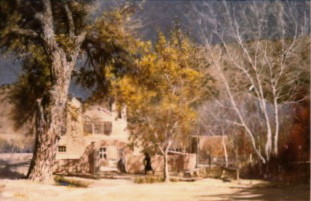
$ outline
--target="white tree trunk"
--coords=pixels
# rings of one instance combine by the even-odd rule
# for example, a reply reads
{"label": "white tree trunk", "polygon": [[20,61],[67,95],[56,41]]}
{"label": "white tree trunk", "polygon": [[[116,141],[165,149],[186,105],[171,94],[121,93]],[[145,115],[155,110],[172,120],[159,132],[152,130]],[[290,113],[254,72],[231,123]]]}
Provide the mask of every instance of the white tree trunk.
{"label": "white tree trunk", "polygon": [[164,182],[170,182],[169,168],[168,159],[168,149],[165,149],[163,156],[164,164],[164,168],[163,172],[164,170],[163,174],[164,178]]}
{"label": "white tree trunk", "polygon": [[227,148],[226,147],[224,135],[222,135],[222,143],[224,151],[225,159],[225,167],[228,167],[228,159]]}

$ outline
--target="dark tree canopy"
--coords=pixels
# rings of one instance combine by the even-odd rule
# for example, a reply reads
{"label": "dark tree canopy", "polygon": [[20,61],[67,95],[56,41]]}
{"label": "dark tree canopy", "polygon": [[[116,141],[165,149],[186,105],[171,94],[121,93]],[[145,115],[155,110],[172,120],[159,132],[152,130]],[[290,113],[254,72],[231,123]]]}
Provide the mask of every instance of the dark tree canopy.
{"label": "dark tree canopy", "polygon": [[[78,35],[84,32],[86,33],[85,39],[81,45],[80,55],[72,76],[72,81],[87,88],[92,88],[94,91],[94,96],[106,94],[109,90],[110,81],[107,78],[107,73],[106,68],[117,77],[123,75],[127,72],[134,69],[133,58],[139,54],[140,41],[136,40],[129,32],[126,25],[130,15],[134,13],[135,9],[135,5],[125,4],[101,15],[96,17],[90,15],[94,1],[51,1],[54,27],[56,39],[59,46],[69,58],[74,48],[74,36]],[[15,83],[12,91],[10,97],[15,104],[15,112],[13,116],[16,121],[17,128],[32,119],[35,115],[37,107],[36,99],[42,99],[42,104],[45,105],[49,103],[49,90],[53,83],[53,78],[51,70],[51,62],[46,50],[46,46],[41,36],[43,30],[40,24],[39,15],[43,8],[41,0],[28,1],[10,0],[4,0],[0,2],[0,44],[2,53],[11,52],[15,52],[16,57],[22,63],[22,73],[17,83]]]}
{"label": "dark tree canopy", "polygon": [[110,80],[120,77],[126,72],[133,68],[133,57],[138,55],[141,43],[132,36],[127,28],[127,23],[135,9],[135,4],[124,4],[100,15],[93,15],[94,1],[84,1],[74,0],[70,1],[52,0],[35,0],[31,1],[11,0],[2,0],[0,4],[0,49],[2,53],[13,52],[21,64],[22,72],[10,95],[16,106],[14,116],[17,127],[28,121],[33,123],[36,136],[35,150],[28,174],[29,179],[41,181],[48,181],[52,176],[57,144],[61,134],[65,132],[65,114],[70,84],[74,81],[82,86],[95,89],[94,95],[107,96]]}

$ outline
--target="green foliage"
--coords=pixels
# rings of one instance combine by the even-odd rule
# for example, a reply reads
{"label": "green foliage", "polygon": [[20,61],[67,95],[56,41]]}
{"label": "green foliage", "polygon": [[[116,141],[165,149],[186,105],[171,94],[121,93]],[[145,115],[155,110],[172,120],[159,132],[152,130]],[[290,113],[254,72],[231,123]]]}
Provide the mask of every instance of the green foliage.
{"label": "green foliage", "polygon": [[48,59],[41,48],[37,48],[33,45],[29,47],[29,52],[28,56],[24,58],[22,65],[23,72],[19,78],[19,81],[13,85],[13,86],[10,90],[9,97],[11,101],[15,107],[12,116],[14,120],[16,129],[20,127],[26,123],[33,120],[37,110],[37,99],[42,99],[42,106],[44,107],[48,104],[49,100],[49,96],[48,92],[51,86],[51,72],[50,72]]}
{"label": "green foliage", "polygon": [[[92,10],[92,1],[51,1],[55,35],[55,39],[58,45],[63,51],[69,61],[74,48],[74,39],[70,36],[69,23],[66,14],[65,6],[67,6],[73,17],[75,32],[75,36],[84,31],[88,34],[81,47],[80,63],[85,62],[83,66],[77,66],[73,76],[73,81],[85,87],[96,89],[93,97],[108,91],[110,79],[121,76],[131,70],[134,56],[138,54],[142,43],[134,38],[125,28],[127,20],[134,11],[134,7],[126,5],[104,13],[99,17],[96,20],[89,18]],[[51,89],[54,81],[53,74],[51,67],[52,60],[47,53],[45,44],[40,36],[42,33],[42,27],[35,15],[42,12],[42,1],[30,1],[2,0],[0,4],[0,50],[2,53],[13,52],[22,66],[22,72],[18,81],[14,85],[10,95],[11,100],[16,106],[13,115],[17,128],[23,125],[25,122],[32,121],[37,109],[37,99],[42,99],[43,108],[49,106],[50,96],[49,92]],[[12,30],[17,29],[31,30],[39,35],[33,36],[18,34]]]}
{"label": "green foliage", "polygon": [[82,45],[82,49],[85,53],[86,59],[84,65],[80,66],[79,71],[75,74],[77,82],[83,86],[88,88],[97,87],[94,96],[98,96],[102,97],[102,93],[108,91],[112,81],[120,77],[129,72],[134,70],[134,58],[141,54],[144,48],[143,43],[135,38],[127,28],[127,24],[128,18],[132,15],[134,11],[132,7],[124,6],[123,7],[114,9],[103,13],[101,17],[97,19],[95,23],[88,28],[88,33],[86,39]]}
{"label": "green foliage", "polygon": [[[48,107],[50,100],[50,96],[49,91],[54,81],[51,66],[51,59],[47,53],[45,44],[40,36],[42,33],[42,28],[40,22],[35,16],[42,11],[42,2],[37,0],[33,1],[4,0],[0,2],[0,53],[14,53],[14,57],[21,63],[21,73],[18,82],[14,83],[11,92],[9,96],[15,107],[12,115],[17,129],[26,123],[33,120],[37,109],[37,99],[41,99],[43,108]],[[69,53],[72,48],[72,43],[68,34],[69,30],[65,18],[64,2],[60,1],[51,1],[53,12],[56,39],[60,47],[64,50],[65,54]],[[75,20],[82,21],[74,26],[77,33],[86,28],[86,8],[86,4],[81,1],[68,1],[67,4],[71,10],[72,14],[75,16]],[[38,35],[21,34],[15,30],[26,30]],[[48,116],[47,112],[45,115]]]}
{"label": "green foliage", "polygon": [[[0,3],[0,42],[1,50],[7,50],[22,53],[28,53],[27,45],[34,44],[37,46],[43,46],[42,40],[38,37],[34,37],[30,35],[22,35],[12,30],[17,28],[31,30],[38,33],[42,32],[40,22],[37,18],[36,14],[40,13],[42,10],[42,2],[38,0],[29,1],[9,0],[2,0]],[[69,26],[65,10],[65,5],[67,5],[74,17],[75,34],[78,34],[85,30],[90,20],[88,17],[93,0],[89,1],[51,1],[53,13],[53,23],[55,30],[56,38],[59,44],[67,54],[72,50],[72,42],[69,36]]]}

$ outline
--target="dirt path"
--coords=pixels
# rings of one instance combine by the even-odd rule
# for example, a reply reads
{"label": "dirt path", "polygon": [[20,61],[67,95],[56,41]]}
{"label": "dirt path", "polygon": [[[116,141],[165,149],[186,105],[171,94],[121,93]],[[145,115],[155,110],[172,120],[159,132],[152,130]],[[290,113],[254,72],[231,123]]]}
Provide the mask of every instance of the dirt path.
{"label": "dirt path", "polygon": [[256,181],[243,180],[240,185],[235,182],[225,183],[220,180],[212,179],[206,179],[190,183],[182,182],[166,184],[161,183],[153,184],[135,184],[127,180],[111,180],[103,179],[94,182],[89,188],[79,188],[51,185],[44,185],[24,180],[0,180],[0,200],[3,201],[94,201],[181,201],[198,201],[221,200],[309,200],[309,186],[283,187],[268,187],[266,182]]}

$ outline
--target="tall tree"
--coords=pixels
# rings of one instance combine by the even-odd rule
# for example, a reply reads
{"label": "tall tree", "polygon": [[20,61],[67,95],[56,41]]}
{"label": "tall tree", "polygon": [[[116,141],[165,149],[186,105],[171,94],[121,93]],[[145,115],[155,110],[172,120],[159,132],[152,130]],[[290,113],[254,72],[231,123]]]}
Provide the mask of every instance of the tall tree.
{"label": "tall tree", "polygon": [[151,148],[163,156],[164,181],[169,182],[168,153],[173,144],[178,146],[186,142],[195,127],[196,121],[196,115],[195,106],[206,96],[205,92],[204,84],[210,77],[201,72],[199,66],[201,65],[199,54],[200,50],[191,43],[178,29],[173,31],[169,40],[160,32],[158,39],[153,48],[149,43],[147,45],[145,54],[136,60],[137,72],[128,75],[114,84],[115,88],[115,95],[119,103],[127,105],[129,126],[132,131],[132,138],[134,142],[146,148]]}
{"label": "tall tree", "polygon": [[[224,93],[231,103],[231,109],[236,112],[237,117],[234,123],[244,128],[250,139],[254,149],[259,159],[264,163],[268,161],[272,156],[276,156],[278,152],[281,125],[280,118],[281,120],[280,112],[287,106],[290,101],[297,100],[296,97],[299,87],[303,86],[306,81],[308,84],[308,79],[305,79],[305,74],[309,69],[310,57],[306,55],[310,53],[310,17],[309,19],[310,9],[303,9],[303,7],[309,7],[307,1],[295,2],[292,1],[288,2],[275,1],[271,2],[258,1],[240,2],[218,1],[220,2],[206,2],[196,9],[199,14],[197,19],[201,26],[207,52],[206,56],[209,58],[223,88]],[[248,116],[245,116],[238,103],[241,97],[249,97],[257,99],[257,118],[263,126],[265,133],[259,141],[264,142],[264,148],[261,147],[262,143],[258,143],[258,133],[252,130],[248,121]]]}
{"label": "tall tree", "polygon": [[[85,59],[85,64],[77,70],[81,76],[86,74],[100,79],[89,81],[88,85],[107,86],[103,71],[108,66],[116,72],[125,72],[121,68],[120,62],[127,54],[131,54],[131,50],[128,45],[132,37],[125,31],[125,25],[127,18],[132,11],[132,7],[128,5],[123,7],[119,11],[111,12],[102,16],[90,18],[93,1],[62,1],[40,0],[31,1],[3,0],[0,4],[0,20],[1,50],[14,51],[23,64],[24,74],[16,86],[18,90],[14,93],[14,97],[27,97],[27,99],[20,99],[19,106],[25,101],[30,113],[36,108],[36,142],[34,154],[28,175],[30,179],[40,181],[49,181],[52,176],[57,144],[59,137],[64,130],[63,119],[70,84],[76,64],[80,57]],[[30,93],[28,97],[22,94],[24,87]],[[92,69],[87,72],[83,69]]]}

